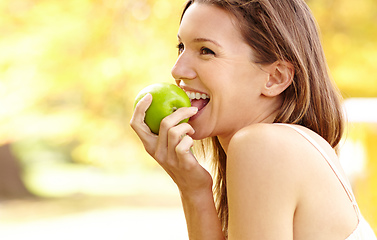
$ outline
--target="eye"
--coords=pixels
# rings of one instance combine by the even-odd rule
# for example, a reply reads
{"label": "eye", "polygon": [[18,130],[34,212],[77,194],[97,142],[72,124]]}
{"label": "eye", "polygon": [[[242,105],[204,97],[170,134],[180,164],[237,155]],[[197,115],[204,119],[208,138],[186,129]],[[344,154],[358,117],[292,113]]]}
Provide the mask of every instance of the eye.
{"label": "eye", "polygon": [[204,47],[203,46],[200,50],[200,54],[203,55],[215,55],[215,54],[211,49]]}
{"label": "eye", "polygon": [[179,43],[177,46],[178,51],[178,55],[180,55],[184,50],[184,44],[183,43]]}

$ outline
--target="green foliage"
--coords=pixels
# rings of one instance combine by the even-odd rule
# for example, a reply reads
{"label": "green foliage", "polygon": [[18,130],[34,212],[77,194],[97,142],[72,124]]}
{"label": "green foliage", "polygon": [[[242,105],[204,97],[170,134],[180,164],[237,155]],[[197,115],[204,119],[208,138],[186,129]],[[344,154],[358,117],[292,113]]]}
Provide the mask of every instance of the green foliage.
{"label": "green foliage", "polygon": [[[128,125],[133,109],[133,99],[142,87],[152,82],[171,81],[170,68],[173,64],[176,54],[175,48],[179,14],[182,2],[162,0],[154,1],[93,1],[89,0],[77,1],[31,1],[16,0],[1,2],[0,7],[1,20],[0,28],[4,37],[0,39],[0,87],[1,97],[0,142],[19,142],[18,149],[22,158],[32,161],[33,155],[31,149],[50,151],[54,148],[58,159],[62,149],[66,150],[66,160],[81,163],[90,163],[116,169],[144,165],[139,159],[141,149]],[[33,147],[37,138],[43,147]]]}
{"label": "green foliage", "polygon": [[323,43],[330,70],[336,83],[345,97],[377,97],[377,74],[376,76],[377,67],[376,63],[377,59],[377,27],[375,23],[377,22],[377,1],[373,0],[363,0],[359,1],[345,0],[312,0],[308,2],[319,24],[323,39]]}

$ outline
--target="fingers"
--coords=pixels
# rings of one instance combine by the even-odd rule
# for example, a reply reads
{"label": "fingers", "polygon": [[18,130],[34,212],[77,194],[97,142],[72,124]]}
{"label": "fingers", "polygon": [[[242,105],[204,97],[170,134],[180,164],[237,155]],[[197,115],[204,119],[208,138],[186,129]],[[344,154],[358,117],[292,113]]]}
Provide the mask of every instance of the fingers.
{"label": "fingers", "polygon": [[[190,135],[194,134],[194,130],[190,125],[186,123],[182,123],[173,128],[169,129],[168,136],[168,154],[172,156],[176,155],[176,151],[179,144],[181,144],[184,139],[186,141],[183,143],[186,143],[188,135]],[[186,144],[183,145],[186,146]]]}
{"label": "fingers", "polygon": [[149,154],[153,156],[155,149],[157,141],[157,136],[151,132],[149,127],[148,127],[144,121],[146,112],[152,102],[152,95],[148,93],[137,103],[134,113],[130,122],[130,125],[132,128],[134,130],[141,140],[146,150]]}
{"label": "fingers", "polygon": [[152,96],[148,94],[137,103],[130,124],[143,143],[146,150],[160,165],[165,166],[167,162],[172,163],[177,162],[177,154],[176,152],[177,146],[183,158],[183,152],[186,147],[189,150],[192,144],[193,140],[185,135],[193,135],[195,132],[191,125],[187,123],[179,123],[183,120],[191,117],[197,113],[198,109],[195,107],[188,107],[180,108],[170,115],[166,117],[161,121],[159,135],[154,135],[144,121],[146,112],[152,101]]}
{"label": "fingers", "polygon": [[130,122],[131,127],[135,130],[135,131],[139,136],[139,132],[147,129],[149,130],[148,126],[146,125],[144,121],[145,117],[145,113],[149,107],[152,102],[152,95],[148,93],[137,103],[134,113]]}
{"label": "fingers", "polygon": [[172,148],[173,150],[180,140],[181,136],[187,134],[191,135],[195,132],[193,128],[187,123],[183,123],[179,124],[182,120],[190,117],[197,113],[197,108],[193,107],[188,108],[181,108],[176,111],[163,119],[160,125],[160,128],[158,141],[158,145],[157,149],[167,149],[169,154],[173,154]]}
{"label": "fingers", "polygon": [[183,138],[184,136],[188,135],[192,135],[196,132],[195,131],[192,127],[192,126],[187,123],[182,123],[168,130],[168,145],[173,146],[177,145]]}
{"label": "fingers", "polygon": [[212,181],[207,171],[202,168],[191,151],[194,141],[191,136],[195,134],[195,131],[189,123],[180,123],[185,119],[190,118],[198,112],[197,107],[180,108],[162,120],[158,136],[152,133],[144,121],[146,112],[152,101],[152,96],[148,94],[140,100],[136,106],[130,124],[137,134],[143,143],[146,150],[165,170],[171,177],[180,189],[189,190],[195,190],[202,187],[203,183],[209,182],[211,184],[204,184],[211,186]]}
{"label": "fingers", "polygon": [[[176,151],[177,156],[180,161],[185,160],[191,160],[191,159],[195,161],[194,163],[196,164],[197,163],[195,158],[193,158],[193,153],[192,155],[191,148],[192,148],[194,144],[194,140],[189,136],[187,135],[186,134],[175,148],[175,153]],[[189,168],[190,168],[191,164],[189,165],[185,166]],[[186,161],[186,164],[190,162],[192,161]]]}
{"label": "fingers", "polygon": [[164,161],[160,162],[160,164],[170,175],[173,179],[177,180],[183,173],[187,173],[200,165],[191,151],[194,141],[190,136],[183,133],[191,131],[188,129],[192,127],[187,123],[185,124],[181,124],[169,130],[169,134],[168,158]]}
{"label": "fingers", "polygon": [[180,108],[170,115],[166,117],[161,121],[160,128],[160,132],[165,133],[163,132],[167,132],[167,130],[176,125],[183,120],[191,117],[197,113],[198,112],[198,108],[194,107],[191,107],[187,108]]}

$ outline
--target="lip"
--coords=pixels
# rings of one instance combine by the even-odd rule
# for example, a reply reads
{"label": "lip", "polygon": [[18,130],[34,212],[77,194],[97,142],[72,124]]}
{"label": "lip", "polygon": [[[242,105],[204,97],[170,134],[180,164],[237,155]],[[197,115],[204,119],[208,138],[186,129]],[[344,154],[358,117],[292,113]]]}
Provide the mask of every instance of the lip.
{"label": "lip", "polygon": [[203,112],[203,111],[206,107],[208,104],[205,106],[194,115],[193,116],[189,118],[189,122],[193,121],[199,117]]}
{"label": "lip", "polygon": [[[209,95],[208,93],[198,90],[194,88],[182,85],[177,85],[186,92],[186,91],[200,93],[200,94],[204,94]],[[207,106],[208,104],[205,106],[194,115],[195,116],[190,117],[189,122],[192,121],[193,121],[199,117],[203,112],[203,111]]]}

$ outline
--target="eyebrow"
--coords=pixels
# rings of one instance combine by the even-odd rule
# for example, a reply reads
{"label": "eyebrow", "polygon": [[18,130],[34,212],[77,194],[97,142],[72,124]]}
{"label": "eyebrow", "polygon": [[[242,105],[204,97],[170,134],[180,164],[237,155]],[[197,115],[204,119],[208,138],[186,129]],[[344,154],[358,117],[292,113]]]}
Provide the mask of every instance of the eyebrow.
{"label": "eyebrow", "polygon": [[[222,47],[219,43],[213,40],[206,38],[196,38],[192,41],[197,43],[204,42],[210,42],[219,47]],[[178,34],[177,36],[180,41],[181,39],[179,35]]]}
{"label": "eyebrow", "polygon": [[196,38],[195,37],[194,42],[210,42],[214,44],[219,47],[221,47],[221,45],[217,42],[213,40],[205,38]]}

